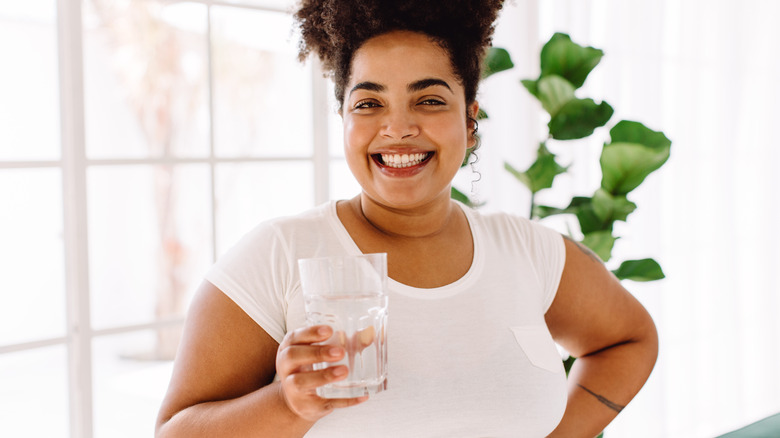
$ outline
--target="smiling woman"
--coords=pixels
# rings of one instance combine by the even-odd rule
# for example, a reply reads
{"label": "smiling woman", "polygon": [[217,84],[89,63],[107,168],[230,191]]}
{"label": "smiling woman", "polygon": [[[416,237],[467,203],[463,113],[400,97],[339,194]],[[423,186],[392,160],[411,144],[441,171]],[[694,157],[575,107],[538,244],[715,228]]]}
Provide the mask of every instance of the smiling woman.
{"label": "smiling woman", "polygon": [[[84,1],[0,1],[0,268],[4,285],[0,302],[0,436],[42,436],[58,438],[126,438],[150,435],[172,362],[149,360],[162,327],[178,329],[184,302],[172,300],[170,319],[155,318],[156,277],[197,282],[211,262],[257,222],[305,210],[330,199],[349,199],[361,191],[343,160],[342,120],[332,108],[343,104],[322,77],[317,61],[299,66],[296,45],[289,42],[292,0]],[[651,256],[662,261],[668,278],[656,285],[631,284],[632,290],[658,320],[663,349],[658,368],[642,391],[608,427],[606,437],[710,438],[780,411],[778,295],[780,280],[780,177],[776,130],[780,83],[780,50],[780,2],[773,0],[623,2],[551,0],[506,3],[494,39],[515,56],[515,71],[495,75],[480,85],[479,101],[491,114],[482,124],[481,182],[474,187],[484,204],[477,219],[497,210],[527,214],[526,195],[504,170],[504,160],[532,161],[542,121],[537,106],[517,81],[538,75],[538,51],[554,32],[565,32],[584,44],[603,48],[607,56],[586,86],[589,93],[614,103],[622,118],[644,120],[668,133],[678,146],[663,174],[634,200],[643,205],[622,240],[620,257]],[[494,317],[483,298],[503,292],[508,285],[544,284],[544,270],[522,270],[508,251],[487,259],[485,243],[511,250],[517,233],[485,241],[485,223],[472,224],[473,270],[445,288],[412,288],[394,279],[390,331],[395,338],[390,355],[390,386],[382,397],[397,396],[411,405],[381,421],[413,427],[439,421],[469,435],[463,424],[485,413],[472,436],[488,436],[490,424],[506,420],[489,416],[492,390],[509,403],[522,403],[505,391],[508,373],[489,374],[486,357],[521,362],[538,375],[555,372],[558,359],[546,340],[548,326],[538,318],[529,326]],[[311,28],[329,54],[356,43],[350,35],[373,36],[380,21],[371,1],[306,2],[339,11],[328,19],[353,26],[326,26],[315,12]],[[573,163],[571,179],[560,180],[547,202],[551,205],[599,186],[590,167],[597,162],[602,140],[562,149],[561,163]],[[461,26],[443,27],[470,37],[481,33],[476,24],[490,19],[487,10],[457,0],[444,2],[384,2],[399,6],[391,15],[422,23],[449,16],[448,3],[471,18]],[[247,313],[278,341],[296,327],[295,296],[273,295],[261,309],[279,311],[267,319],[251,305],[254,294],[243,302]],[[324,239],[359,252],[332,204],[326,205],[328,226],[312,228],[299,248]],[[175,93],[132,100],[160,110],[139,113],[129,98],[145,87],[130,88],[125,81],[145,72],[164,73],[153,60],[170,69],[147,89]],[[604,386],[583,384],[581,392],[609,410],[626,404]],[[170,209],[175,239],[156,239],[157,207]],[[281,270],[254,283],[270,290],[294,277]],[[425,385],[444,382],[458,392],[435,398]],[[468,246],[459,245],[437,263],[449,267]],[[544,408],[531,396],[515,410],[531,413]],[[509,333],[513,349],[491,350],[502,333]],[[457,308],[459,286],[479,297]],[[403,155],[374,156],[388,167],[404,160]],[[341,201],[355,211],[359,226],[372,227],[358,207]],[[157,265],[157,248],[167,250],[171,264]],[[404,281],[438,280],[412,270]],[[373,397],[354,409],[379,408],[380,397]],[[172,194],[179,202],[154,201],[154,192]],[[148,138],[140,128],[169,123]],[[130,47],[147,47],[151,54],[181,54],[151,58]],[[241,409],[247,417],[263,417],[265,409]],[[473,275],[492,265],[493,280]],[[108,45],[117,35],[126,42],[124,50]],[[168,139],[168,156],[151,139]],[[485,374],[492,380],[471,387],[473,377]],[[99,6],[117,21],[104,21],[94,8]],[[468,188],[469,172],[461,172],[458,184]],[[415,328],[410,336],[398,338],[403,325]],[[514,313],[518,304],[504,300],[500,306]],[[178,47],[161,36],[182,35]],[[251,406],[262,390],[242,398]],[[505,230],[527,230],[508,220]],[[566,232],[564,221],[545,223]],[[483,332],[475,316],[488,316]],[[539,308],[539,298],[519,310]],[[225,431],[244,421],[238,414]],[[277,256],[291,247],[274,246]],[[534,393],[530,383],[521,394]]]}
{"label": "smiling woman", "polygon": [[[635,395],[651,371],[657,352],[656,328],[645,310],[600,263],[558,233],[519,217],[506,214],[482,214],[450,199],[451,183],[469,148],[475,145],[476,90],[484,57],[502,1],[376,1],[306,0],[296,14],[302,34],[301,54],[316,53],[333,79],[343,125],[345,158],[361,192],[350,199],[327,203],[294,216],[274,219],[259,224],[209,270],[191,308],[170,385],[157,422],[158,437],[238,436],[309,437],[485,436],[594,437]],[[311,258],[367,254],[387,253],[390,330],[387,334],[390,374],[388,389],[375,395],[336,399],[319,397],[318,387],[347,378],[347,367],[335,363],[325,368],[313,364],[340,361],[347,351],[322,344],[334,333],[328,325],[306,326],[297,260]],[[579,358],[567,382],[555,341]]]}
{"label": "smiling woman", "polygon": [[[475,145],[476,139],[468,133],[470,119],[476,115],[478,105],[474,101],[467,109],[464,87],[451,65],[447,51],[427,36],[407,31],[389,33],[369,40],[355,52],[343,108],[345,154],[350,169],[365,193],[364,209],[372,209],[368,202],[384,200],[400,206],[429,205],[436,198],[449,199],[449,185],[464,159],[467,148]],[[403,166],[403,156],[416,155],[426,158],[412,166]],[[387,165],[382,156],[393,157],[392,162],[400,161],[399,165]]]}

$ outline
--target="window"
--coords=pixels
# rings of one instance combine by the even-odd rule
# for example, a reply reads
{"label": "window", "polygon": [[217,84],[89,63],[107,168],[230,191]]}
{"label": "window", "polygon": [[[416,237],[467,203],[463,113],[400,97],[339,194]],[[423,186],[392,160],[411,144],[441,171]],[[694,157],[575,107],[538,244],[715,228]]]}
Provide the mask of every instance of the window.
{"label": "window", "polygon": [[0,436],[95,437],[149,437],[167,383],[188,301],[211,263],[256,223],[266,218],[298,212],[333,197],[347,197],[357,193],[340,152],[340,133],[329,86],[313,61],[300,65],[287,1],[243,2],[85,0],[80,3],[52,1],[4,2],[0,7],[0,55],[6,61],[0,74],[0,262],[5,289],[0,298],[0,410],[4,412]]}

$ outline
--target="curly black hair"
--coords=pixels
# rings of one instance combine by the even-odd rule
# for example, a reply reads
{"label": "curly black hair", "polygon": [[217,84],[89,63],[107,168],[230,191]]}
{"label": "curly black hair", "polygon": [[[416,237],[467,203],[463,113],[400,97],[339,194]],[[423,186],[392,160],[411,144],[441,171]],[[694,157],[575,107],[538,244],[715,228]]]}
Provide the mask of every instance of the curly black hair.
{"label": "curly black hair", "polygon": [[504,0],[303,0],[294,16],[300,29],[299,59],[303,61],[312,51],[317,54],[326,72],[334,81],[336,98],[340,108],[343,102],[346,84],[349,78],[351,64],[355,51],[368,39],[396,30],[407,30],[425,34],[448,52],[454,72],[463,85],[467,104],[475,101],[484,56],[491,42],[495,21]]}

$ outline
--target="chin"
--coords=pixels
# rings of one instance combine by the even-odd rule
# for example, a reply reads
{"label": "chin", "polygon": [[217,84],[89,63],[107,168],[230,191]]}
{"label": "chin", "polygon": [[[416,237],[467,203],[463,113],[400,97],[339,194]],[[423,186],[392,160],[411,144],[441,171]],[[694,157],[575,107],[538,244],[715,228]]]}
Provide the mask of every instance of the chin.
{"label": "chin", "polygon": [[[388,194],[383,194],[377,197],[371,197],[388,207],[402,209],[413,209],[429,205],[441,199],[441,196],[431,194],[411,193],[400,193],[396,192]],[[449,200],[449,192],[445,198]]]}

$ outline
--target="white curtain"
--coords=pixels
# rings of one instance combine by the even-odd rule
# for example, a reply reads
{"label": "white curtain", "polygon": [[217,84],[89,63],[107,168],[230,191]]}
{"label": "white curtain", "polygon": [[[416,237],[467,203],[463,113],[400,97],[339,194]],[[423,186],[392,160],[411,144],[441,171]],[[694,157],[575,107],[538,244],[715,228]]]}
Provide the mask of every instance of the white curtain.
{"label": "white curtain", "polygon": [[[653,257],[661,263],[668,278],[654,283],[625,283],[653,314],[660,334],[661,351],[654,373],[639,395],[607,430],[607,437],[713,437],[780,411],[780,175],[778,171],[780,122],[780,1],[771,0],[524,0],[517,0],[506,5],[496,32],[495,45],[509,49],[517,67],[486,80],[479,97],[490,118],[483,122],[483,147],[477,167],[482,177],[474,190],[487,209],[528,213],[528,193],[502,168],[505,160],[520,168],[527,167],[546,131],[541,107],[521,86],[518,79],[538,77],[540,46],[556,31],[568,33],[576,43],[602,48],[606,55],[581,90],[582,96],[609,102],[616,110],[609,126],[622,119],[636,120],[665,133],[673,141],[671,159],[630,196],[639,208],[617,232],[621,235],[614,252],[615,259]],[[597,159],[608,132],[604,128],[590,141],[549,145],[564,164],[574,163],[569,176],[562,176],[542,202],[560,205],[574,194],[591,195],[601,180]],[[548,223],[565,231],[566,221],[559,219]],[[476,178],[466,172],[465,181]]]}

